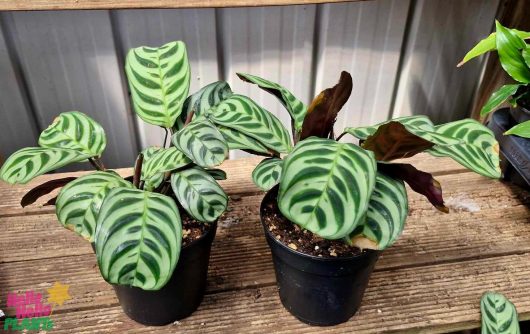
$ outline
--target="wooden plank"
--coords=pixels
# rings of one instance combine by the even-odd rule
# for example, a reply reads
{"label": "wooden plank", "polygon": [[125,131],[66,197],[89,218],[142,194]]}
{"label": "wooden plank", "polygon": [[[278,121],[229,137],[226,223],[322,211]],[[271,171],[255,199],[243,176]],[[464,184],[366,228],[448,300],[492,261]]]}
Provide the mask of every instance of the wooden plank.
{"label": "wooden plank", "polygon": [[367,1],[365,0],[263,0],[259,2],[247,0],[191,0],[181,1],[159,0],[122,0],[118,1],[106,0],[0,0],[0,10],[9,10],[13,11],[26,10],[55,10],[88,9],[116,9],[139,8],[194,8],[217,7],[245,7],[268,6],[276,6],[302,4],[327,3],[354,1]]}
{"label": "wooden plank", "polygon": [[[185,319],[165,327],[146,327],[135,323],[124,315],[115,298],[103,300],[110,306],[94,305],[86,298],[76,311],[67,311],[76,301],[77,296],[87,292],[75,285],[76,281],[65,281],[74,284],[69,288],[75,298],[56,310],[52,317],[55,325],[53,333],[113,333],[125,331],[129,333],[165,333],[169,331],[212,333],[224,332],[229,333],[271,333],[326,333],[339,332],[372,333],[376,332],[409,333],[444,333],[456,330],[478,327],[480,318],[479,301],[483,291],[494,290],[503,293],[514,302],[519,312],[519,320],[530,319],[530,254],[524,254],[422,267],[420,272],[415,268],[376,272],[372,275],[359,312],[349,322],[333,327],[314,327],[303,324],[288,313],[282,306],[278,298],[276,286],[265,287],[207,295],[196,313]],[[97,285],[88,289],[111,291],[109,286]],[[47,288],[51,283],[44,283],[40,290]]]}

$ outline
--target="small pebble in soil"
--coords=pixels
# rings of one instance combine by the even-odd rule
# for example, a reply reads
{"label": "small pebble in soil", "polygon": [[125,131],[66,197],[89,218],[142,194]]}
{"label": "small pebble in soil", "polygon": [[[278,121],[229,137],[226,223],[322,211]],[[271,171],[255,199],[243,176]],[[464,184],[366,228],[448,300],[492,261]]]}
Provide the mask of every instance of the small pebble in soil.
{"label": "small pebble in soil", "polygon": [[297,246],[295,244],[291,243],[287,246],[290,247],[292,249],[297,250]]}

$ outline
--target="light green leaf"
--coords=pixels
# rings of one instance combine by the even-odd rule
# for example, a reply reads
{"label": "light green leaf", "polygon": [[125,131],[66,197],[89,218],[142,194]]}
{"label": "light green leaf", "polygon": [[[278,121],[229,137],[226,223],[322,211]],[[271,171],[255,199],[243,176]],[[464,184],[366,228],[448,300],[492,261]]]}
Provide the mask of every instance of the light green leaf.
{"label": "light green leaf", "polygon": [[264,145],[274,151],[281,153],[288,153],[292,148],[290,137],[288,132],[278,119],[268,111],[262,108],[249,98],[241,95],[234,94],[229,98],[223,101],[216,107],[208,111],[210,120],[219,125],[231,128],[257,140]]}
{"label": "light green leaf", "polygon": [[403,181],[394,179],[381,173],[377,173],[375,187],[370,199],[367,212],[366,219],[363,224],[357,227],[350,236],[352,243],[362,249],[366,248],[383,250],[391,246],[397,239],[403,231],[408,212],[408,202],[407,193]]}
{"label": "light green leaf", "polygon": [[182,129],[173,135],[172,142],[178,148],[199,166],[209,168],[219,165],[225,160],[228,153],[228,145],[223,136],[215,126],[209,120],[204,117],[198,117]]}
{"label": "light green leaf", "polygon": [[181,247],[182,231],[180,214],[175,203],[170,197],[155,193],[134,189],[118,187],[111,190],[105,198],[99,213],[95,239],[97,259],[101,274],[108,283],[138,287],[144,290],[159,290],[169,281],[177,264]]}
{"label": "light green leaf", "polygon": [[252,173],[252,178],[255,184],[262,190],[267,191],[279,183],[282,171],[283,160],[279,158],[274,158],[263,159],[255,168]]}
{"label": "light green leaf", "polygon": [[[466,54],[464,58],[457,66],[461,66],[468,61],[485,53],[491,51],[496,50],[496,33],[494,32],[486,38],[482,40],[472,49]],[[530,38],[530,32],[521,31],[514,29],[509,29],[522,39]]]}
{"label": "light green leaf", "polygon": [[216,180],[225,180],[227,179],[227,175],[226,172],[220,169],[207,169],[206,172]]}
{"label": "light green leaf", "polygon": [[520,330],[517,311],[513,303],[509,301],[506,297],[499,293],[491,292],[485,292],[481,298],[480,309],[481,307],[481,334],[520,334]]}
{"label": "light green leaf", "polygon": [[434,125],[427,116],[421,115],[415,115],[413,116],[406,116],[400,117],[371,126],[355,127],[347,127],[343,131],[361,140],[366,140],[370,136],[374,134],[381,125],[386,124],[391,121],[395,121],[401,123],[407,127],[407,129],[412,128],[420,130],[431,131],[434,129]]}
{"label": "light green leaf", "polygon": [[301,130],[304,119],[307,112],[307,107],[290,92],[290,91],[278,84],[262,78],[253,75],[241,73],[237,73],[240,79],[252,83],[256,84],[262,89],[277,97],[289,113],[293,121],[294,127],[296,132],[300,132]]}
{"label": "light green leaf", "polygon": [[158,187],[163,180],[165,173],[185,166],[193,162],[175,147],[164,148],[151,147],[143,151],[144,155],[144,159],[141,174],[141,180],[145,182],[144,188],[150,191]]}
{"label": "light green leaf", "polygon": [[99,171],[78,178],[62,188],[58,195],[56,203],[56,214],[58,219],[64,227],[68,228],[89,241],[93,243],[97,218],[102,202],[111,189],[118,187],[133,188],[132,184],[121,177],[116,173],[112,171]]}
{"label": "light green leaf", "polygon": [[515,84],[510,85],[505,85],[493,93],[481,110],[480,115],[484,116],[494,110],[500,105],[505,102],[508,98],[514,94],[521,85]]}
{"label": "light green leaf", "polygon": [[41,175],[64,166],[71,163],[87,160],[90,156],[76,150],[59,148],[28,147],[15,152],[7,159],[0,170],[0,179],[11,184],[25,184],[37,176]]}
{"label": "light green leaf", "polygon": [[510,129],[503,134],[507,135],[515,135],[526,138],[530,138],[530,120],[522,123],[518,124]]}
{"label": "light green leaf", "polygon": [[97,122],[83,113],[77,111],[73,111],[60,114],[49,127],[42,132],[39,138],[39,144],[41,147],[54,148],[60,148],[76,150],[92,157],[100,157],[106,146],[106,138],[104,130]]}
{"label": "light green leaf", "polygon": [[530,46],[526,45],[526,48],[523,49],[522,54],[523,58],[525,61],[526,65],[530,68]]}
{"label": "light green leaf", "polygon": [[135,111],[141,119],[148,123],[168,128],[172,127],[182,110],[183,104],[188,94],[190,81],[190,69],[185,44],[180,41],[174,41],[157,48],[149,47],[139,47],[130,50],[126,58],[126,72]]}
{"label": "light green leaf", "polygon": [[227,127],[221,126],[217,127],[225,139],[227,143],[230,150],[236,149],[240,149],[248,151],[252,151],[253,153],[266,155],[271,156],[271,151],[257,140],[238,131]]}
{"label": "light green leaf", "polygon": [[279,209],[284,216],[298,225],[326,239],[340,239],[346,237],[363,221],[375,183],[376,163],[372,152],[363,149],[355,145],[347,143],[340,143],[333,140],[311,137],[298,143],[293,151],[284,160],[278,199]]}
{"label": "light green leaf", "polygon": [[496,44],[501,64],[505,71],[516,81],[524,83],[530,83],[530,69],[526,64],[521,53],[521,49],[526,49],[526,43],[516,34],[510,30],[504,27],[496,20],[496,28],[497,32],[496,39]]}
{"label": "light green leaf", "polygon": [[173,129],[174,133],[181,129],[182,129],[189,114],[192,113],[196,116],[203,115],[206,111],[215,106],[232,95],[232,91],[228,83],[224,81],[218,81],[213,83],[209,84],[187,98],[184,103],[182,112],[178,118]]}
{"label": "light green leaf", "polygon": [[179,202],[189,215],[195,219],[202,222],[214,222],[227,208],[228,198],[222,189],[212,176],[207,172],[197,167],[195,167],[174,173],[171,178],[171,183],[173,191]]}

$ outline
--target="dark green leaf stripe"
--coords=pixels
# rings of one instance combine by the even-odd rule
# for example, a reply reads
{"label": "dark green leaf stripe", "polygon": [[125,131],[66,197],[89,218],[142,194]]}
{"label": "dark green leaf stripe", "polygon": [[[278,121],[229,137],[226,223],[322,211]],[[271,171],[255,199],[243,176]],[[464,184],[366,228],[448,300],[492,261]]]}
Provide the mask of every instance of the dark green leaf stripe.
{"label": "dark green leaf stripe", "polygon": [[41,147],[73,149],[90,156],[101,156],[106,146],[106,138],[104,130],[100,125],[91,118],[81,112],[75,111],[60,114],[49,127],[42,132],[39,138],[39,144]]}
{"label": "dark green leaf stripe", "polygon": [[242,80],[253,83],[259,86],[259,87],[277,97],[287,110],[292,118],[295,129],[298,133],[301,130],[303,122],[307,112],[307,107],[290,92],[290,91],[276,83],[270,81],[253,75],[241,73],[236,73]]}
{"label": "dark green leaf stripe", "polygon": [[148,123],[168,128],[172,127],[180,114],[189,90],[190,78],[190,69],[185,44],[179,40],[164,45],[158,48],[146,47],[139,47],[130,50],[126,58],[126,72],[131,92],[134,108],[139,117]]}
{"label": "dark green leaf stripe", "polygon": [[13,184],[17,183],[24,184],[30,181],[35,177],[64,166],[70,163],[82,161],[90,157],[89,155],[80,152],[76,150],[57,148],[28,147],[15,152],[7,159],[0,170],[0,178],[4,181]]}
{"label": "dark green leaf stripe", "polygon": [[228,200],[227,196],[219,185],[211,175],[207,172],[198,167],[195,167],[174,173],[171,178],[171,183],[173,191],[179,202],[189,215],[195,219],[202,222],[214,222],[226,209]]}
{"label": "dark green leaf stripe", "polygon": [[375,184],[376,164],[373,153],[352,144],[341,143],[331,140],[311,137],[300,142],[291,153],[284,160],[279,192],[278,203],[282,214],[293,222],[326,239],[339,239],[348,236],[363,220]]}
{"label": "dark green leaf stripe", "polygon": [[227,143],[230,150],[239,149],[244,150],[248,150],[252,151],[256,153],[261,153],[267,155],[271,155],[270,150],[266,146],[262,144],[257,140],[238,131],[227,127],[221,126],[217,126],[218,130],[220,131],[224,138]]}
{"label": "dark green leaf stripe", "polygon": [[183,167],[191,163],[190,159],[175,147],[171,147],[166,149],[164,148],[151,147],[143,151],[144,152],[144,160],[141,173],[141,180],[145,181],[144,189],[148,190],[152,190],[159,186],[164,177],[164,173]]}
{"label": "dark green leaf stripe", "polygon": [[179,117],[178,117],[174,127],[175,132],[183,128],[187,117],[191,112],[196,116],[203,115],[206,111],[215,106],[233,94],[231,89],[228,83],[224,81],[218,81],[205,86],[195,93],[189,96],[185,101],[183,106],[183,110]]}
{"label": "dark green leaf stripe", "polygon": [[227,179],[227,175],[226,172],[220,169],[207,169],[206,172],[216,180],[225,180]]}
{"label": "dark green leaf stripe", "polygon": [[355,127],[348,127],[343,131],[361,140],[366,140],[369,136],[374,134],[377,131],[378,127],[391,121],[399,122],[406,126],[409,126],[416,129],[428,131],[432,131],[434,129],[434,125],[427,116],[420,115],[408,116],[400,117],[371,126]]}
{"label": "dark green leaf stripe", "polygon": [[284,153],[290,152],[292,146],[289,133],[277,118],[269,112],[259,106],[249,98],[241,95],[234,94],[229,98],[221,102],[219,105],[208,112],[210,119],[216,124],[231,128],[238,131],[259,141],[267,147],[277,152]]}
{"label": "dark green leaf stripe", "polygon": [[261,189],[265,191],[269,190],[277,184],[278,184],[280,179],[282,170],[283,160],[278,158],[269,158],[263,160],[257,165],[252,174],[252,178],[255,184]]}
{"label": "dark green leaf stripe", "polygon": [[56,205],[56,214],[60,222],[66,227],[93,243],[97,218],[102,202],[111,189],[118,187],[132,188],[132,184],[126,181],[113,171],[99,171],[81,177],[69,183],[61,189],[57,198]]}
{"label": "dark green leaf stripe", "polygon": [[427,152],[435,156],[445,156],[450,157],[459,163],[479,174],[493,178],[498,178],[502,175],[499,165],[499,146],[492,131],[484,126],[476,120],[467,119],[456,121],[436,126],[436,133],[449,137],[460,139],[462,142],[458,144],[444,145],[436,145]]}
{"label": "dark green leaf stripe", "polygon": [[481,334],[520,334],[520,330],[516,308],[513,303],[509,301],[506,297],[499,293],[491,292],[486,292],[481,299]]}
{"label": "dark green leaf stripe", "polygon": [[175,203],[170,197],[155,193],[134,189],[118,187],[111,190],[105,198],[99,213],[95,238],[97,261],[103,278],[109,283],[133,286],[146,290],[158,290],[164,286],[170,278],[177,264],[181,247],[182,231],[180,215]]}
{"label": "dark green leaf stripe", "polygon": [[377,172],[375,187],[370,199],[366,216],[364,223],[354,230],[351,236],[353,244],[361,248],[369,248],[383,250],[391,246],[401,234],[403,230],[408,212],[408,202],[407,193],[403,181],[394,179],[383,174]]}
{"label": "dark green leaf stripe", "polygon": [[214,167],[222,163],[225,159],[228,153],[228,146],[223,136],[215,126],[209,120],[204,117],[198,117],[174,135],[172,139],[173,144],[198,165],[204,167]]}

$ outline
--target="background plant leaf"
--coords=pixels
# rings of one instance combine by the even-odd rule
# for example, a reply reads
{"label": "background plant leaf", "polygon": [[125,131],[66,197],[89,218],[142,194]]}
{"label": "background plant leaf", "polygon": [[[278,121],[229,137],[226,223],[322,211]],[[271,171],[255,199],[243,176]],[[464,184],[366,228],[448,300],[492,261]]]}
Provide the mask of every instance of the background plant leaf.
{"label": "background plant leaf", "polygon": [[268,148],[255,138],[246,135],[239,131],[223,126],[219,126],[217,127],[225,139],[227,143],[230,150],[239,149],[251,152],[258,155],[272,156],[272,150]]}
{"label": "background plant leaf", "polygon": [[80,112],[76,111],[72,111],[60,114],[47,129],[42,132],[39,138],[39,146],[49,148],[60,148],[76,150],[91,157],[100,157],[106,146],[106,138],[104,130],[101,126],[91,118]]}
{"label": "background plant leaf", "polygon": [[480,306],[481,312],[481,334],[520,334],[520,330],[517,311],[513,303],[511,302],[502,294],[488,291],[481,298]]}
{"label": "background plant leaf", "polygon": [[516,125],[504,133],[506,135],[515,135],[526,138],[530,138],[530,120]]}
{"label": "background plant leaf", "polygon": [[526,64],[522,55],[521,50],[526,48],[526,43],[519,36],[509,29],[505,28],[496,20],[496,45],[501,64],[505,71],[515,80],[522,83],[530,83],[530,69]]}
{"label": "background plant leaf", "polygon": [[279,209],[284,216],[296,224],[326,239],[340,239],[346,237],[363,221],[370,197],[374,188],[376,168],[373,153],[350,143],[340,143],[333,140],[311,137],[298,143],[292,153],[285,158],[280,182],[278,199]]}
{"label": "background plant leaf", "polygon": [[427,116],[421,115],[416,115],[412,116],[407,116],[395,118],[391,120],[379,123],[375,125],[371,126],[353,127],[348,127],[343,131],[361,140],[366,140],[369,136],[374,134],[380,126],[388,123],[392,121],[394,122],[398,122],[406,126],[412,128],[428,131],[433,131],[434,125]]}
{"label": "background plant leaf", "polygon": [[303,123],[302,130],[300,136],[300,141],[311,136],[316,136],[322,138],[329,138],[338,113],[347,101],[351,93],[353,85],[351,76],[348,72],[344,71],[341,74],[339,81],[334,87],[324,90],[313,100],[309,107]]}
{"label": "background plant leaf", "polygon": [[158,187],[163,180],[165,171],[167,172],[186,166],[192,162],[187,156],[176,147],[164,148],[159,148],[153,147],[143,151],[144,153],[144,159],[141,174],[141,180],[145,182],[144,189],[148,190],[152,190]]}
{"label": "background plant leaf", "polygon": [[144,290],[159,290],[169,281],[177,264],[180,253],[182,236],[181,218],[175,202],[169,197],[156,193],[133,189],[119,187],[111,190],[105,198],[102,205],[98,216],[95,240],[97,260],[102,277],[109,283],[138,287]]}
{"label": "background plant leaf", "polygon": [[252,178],[256,186],[265,191],[269,190],[277,184],[278,184],[281,176],[282,170],[283,160],[279,158],[269,158],[261,161],[252,172]]}
{"label": "background plant leaf", "polygon": [[20,202],[21,206],[25,207],[37,201],[41,197],[60,187],[62,187],[74,180],[78,177],[64,177],[66,178],[55,179],[45,182],[35,187],[26,193],[22,198]]}
{"label": "background plant leaf", "polygon": [[144,46],[132,49],[127,54],[125,67],[135,112],[141,119],[148,123],[168,128],[173,126],[181,112],[183,104],[188,94],[190,81],[190,69],[185,44],[180,41],[174,41],[157,48]]}
{"label": "background plant leaf", "polygon": [[510,85],[505,85],[493,93],[492,94],[481,110],[480,115],[484,116],[494,110],[503,103],[510,97],[515,94],[517,90],[521,85],[517,84]]}

